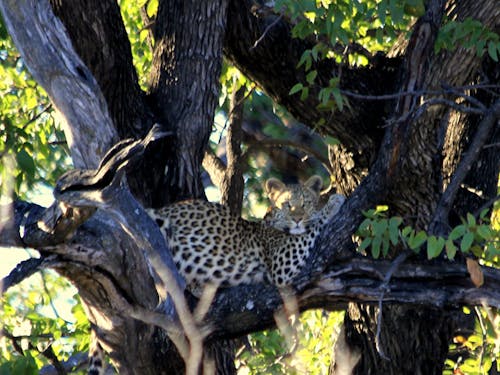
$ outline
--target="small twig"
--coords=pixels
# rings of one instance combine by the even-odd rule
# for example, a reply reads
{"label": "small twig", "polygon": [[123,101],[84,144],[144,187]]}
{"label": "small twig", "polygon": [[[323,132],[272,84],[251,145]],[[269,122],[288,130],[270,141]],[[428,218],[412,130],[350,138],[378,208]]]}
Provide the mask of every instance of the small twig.
{"label": "small twig", "polygon": [[447,92],[462,98],[479,108],[486,112],[487,108],[482,102],[475,98],[462,92],[457,88],[450,86],[451,85],[442,84],[443,89]]}
{"label": "small twig", "polygon": [[436,95],[443,95],[447,93],[453,93],[458,96],[462,97],[466,97],[470,98],[471,97],[460,92],[460,90],[464,90],[483,89],[491,88],[500,89],[500,85],[479,84],[477,85],[466,85],[459,87],[457,87],[452,90],[448,87],[444,90],[427,90],[405,91],[400,92],[391,94],[373,95],[368,95],[356,93],[348,90],[340,90],[341,94],[355,99],[376,101],[381,100],[387,100],[398,99],[404,96],[413,96]]}
{"label": "small twig", "polygon": [[496,196],[489,199],[474,212],[474,217],[478,218],[483,210],[489,207],[494,205],[496,202],[500,200],[500,194]]}
{"label": "small twig", "polygon": [[66,324],[70,324],[71,323],[67,321],[63,319],[62,319],[55,306],[53,300],[52,296],[47,286],[47,284],[45,270],[41,269],[40,274],[42,281],[43,288],[48,297],[49,303],[54,314],[57,318],[63,320]]}
{"label": "small twig", "polygon": [[435,98],[424,101],[414,112],[414,118],[418,118],[421,114],[427,110],[427,107],[437,105],[445,105],[450,107],[460,112],[471,114],[484,115],[487,110],[484,106],[478,108],[467,106],[461,105],[452,100],[441,98]]}
{"label": "small twig", "polygon": [[251,50],[255,49],[259,43],[263,40],[266,35],[270,30],[273,27],[284,17],[280,14],[271,24],[267,26],[262,35],[256,40],[254,44],[250,49]]}
{"label": "small twig", "polygon": [[143,30],[147,30],[147,35],[146,39],[147,45],[152,52],[154,37],[153,28],[156,22],[154,19],[149,17],[146,10],[146,6],[144,6],[140,8],[140,13],[141,19],[143,23],[143,28],[139,30],[139,33],[143,31]]}
{"label": "small twig", "polygon": [[31,119],[27,120],[21,127],[24,131],[26,128],[26,127],[41,117],[41,115],[48,111],[52,106],[52,103],[49,102],[39,113],[34,115]]}
{"label": "small twig", "polygon": [[486,326],[479,307],[475,305],[474,310],[478,319],[481,329],[482,339],[482,343],[479,356],[479,367],[481,374],[483,371],[483,362],[484,358],[485,346],[487,338],[487,331]]}
{"label": "small twig", "polygon": [[483,146],[483,149],[492,148],[500,147],[500,142],[498,142],[489,144]]}

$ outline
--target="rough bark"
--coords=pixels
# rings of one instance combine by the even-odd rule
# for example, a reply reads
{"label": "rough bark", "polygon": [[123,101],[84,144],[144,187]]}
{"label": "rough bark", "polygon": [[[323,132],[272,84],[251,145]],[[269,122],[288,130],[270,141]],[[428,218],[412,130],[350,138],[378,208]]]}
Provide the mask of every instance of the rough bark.
{"label": "rough bark", "polygon": [[214,113],[218,101],[219,83],[218,79],[222,64],[222,46],[226,24],[227,1],[161,1],[154,27],[155,45],[150,81],[150,94],[155,111],[166,128],[172,130],[176,136],[172,151],[166,154],[167,162],[166,180],[169,184],[168,192],[170,201],[194,197],[205,197],[201,179],[201,166],[212,125]]}
{"label": "rough bark", "polygon": [[[368,356],[363,355],[355,373],[363,375],[375,367],[380,374],[416,373],[421,374],[440,374],[448,351],[448,345],[454,332],[459,312],[423,308],[416,312],[403,307],[389,307],[384,310],[379,343],[375,338],[374,328],[379,311],[368,306],[352,305],[349,310],[346,319],[348,342],[363,353],[372,353]],[[402,159],[403,172],[392,186],[386,201],[397,214],[410,218],[421,228],[427,228],[435,212],[436,206],[443,192],[443,182],[455,169],[443,169],[441,155],[449,155],[455,152],[463,154],[464,148],[454,148],[454,151],[446,145],[440,150],[447,132],[455,133],[453,138],[457,140],[456,127],[462,127],[468,115],[461,115],[462,121],[457,122],[446,115],[447,107],[438,107],[428,111],[415,121],[408,136],[410,140],[408,147],[408,151]],[[460,49],[450,54],[444,53],[433,57],[432,52],[418,51],[424,60],[420,61],[408,55],[412,63],[416,62],[422,67],[429,66],[421,87],[431,90],[438,89],[438,83],[448,83],[459,87],[470,83],[475,79],[470,73],[479,71],[481,61],[473,52]],[[487,3],[461,4],[452,2],[448,6],[463,19],[467,15],[475,14],[481,16]],[[490,189],[495,185],[494,176],[498,174],[498,167],[482,158],[482,162],[497,171],[488,176],[492,179],[485,183]],[[491,17],[479,17],[490,28],[498,19],[498,13]],[[397,332],[412,332],[408,337],[402,338],[400,334],[395,335],[395,322],[397,322]],[[469,202],[466,209],[473,212],[479,207]],[[390,360],[384,360],[379,353],[384,353]],[[411,39],[408,46],[411,54],[413,46]],[[449,225],[443,234],[449,231]],[[411,65],[407,71],[411,73]],[[493,13],[500,11],[496,8]],[[469,123],[472,128],[477,127]]]}
{"label": "rough bark", "polygon": [[[317,87],[312,88],[307,99],[303,101],[299,100],[298,95],[290,96],[288,91],[298,82],[306,83],[306,72],[301,68],[297,70],[297,65],[303,52],[313,47],[316,41],[300,40],[291,37],[291,26],[283,19],[279,20],[278,15],[268,14],[262,17],[252,10],[254,1],[230,1],[226,38],[224,46],[225,56],[246,75],[256,82],[278,103],[287,108],[293,116],[311,128],[338,138],[345,147],[342,154],[335,154],[336,159],[348,160],[349,169],[349,178],[358,183],[366,174],[367,168],[374,162],[383,134],[384,118],[389,117],[390,101],[372,101],[349,98],[350,107],[357,110],[331,113],[317,111],[319,88],[327,84],[332,77],[340,77],[340,86],[343,90],[366,95],[375,95],[393,92],[398,75],[399,58],[387,59],[382,57],[367,68],[356,68],[340,67],[331,61],[314,64],[312,68],[318,70]],[[344,183],[346,175],[339,174],[336,178],[340,183]],[[323,125],[321,119],[327,120]]]}
{"label": "rough bark", "polygon": [[[155,120],[174,132],[172,141],[157,144],[145,157],[143,163],[128,174],[131,185],[141,202],[154,205],[189,196],[202,196],[200,167],[216,104],[224,29],[224,51],[227,57],[305,124],[314,129],[322,116],[316,109],[316,91],[304,102],[287,93],[296,82],[305,80],[305,73],[295,68],[302,52],[312,43],[290,38],[290,25],[274,16],[258,16],[250,11],[251,1],[211,2],[161,1],[154,32],[156,42],[149,99],[141,92],[131,60],[130,49],[115,2],[52,1],[80,57],[76,55],[60,21],[52,16],[46,1],[0,1],[0,5],[7,25],[32,72],[67,119],[67,135],[76,167],[95,167],[107,148],[120,137],[142,136]],[[346,326],[347,350],[364,353],[356,373],[439,373],[452,327],[445,307],[480,304],[484,300],[499,308],[498,271],[487,270],[485,287],[474,288],[463,265],[446,263],[411,263],[400,266],[393,274],[390,290],[383,296],[384,307],[380,338],[384,352],[392,361],[382,360],[375,343],[378,310],[371,305],[380,301],[380,287],[391,262],[353,259],[351,236],[363,216],[359,212],[385,200],[394,212],[425,229],[480,117],[450,114],[444,106],[425,113],[415,122],[389,124],[384,121],[412,112],[415,97],[399,100],[401,111],[395,112],[392,100],[377,101],[350,98],[351,110],[330,116],[320,131],[338,137],[343,145],[331,154],[341,192],[354,192],[338,217],[327,226],[313,258],[295,285],[301,310],[314,307],[343,308],[348,301],[365,305],[350,305]],[[120,229],[117,222],[99,210],[64,243],[31,243],[49,255],[40,266],[49,264],[76,283],[101,340],[122,373],[177,373],[183,364],[162,330],[153,327],[138,311],[154,309],[159,297],[141,247]],[[399,57],[374,61],[369,68],[342,69],[341,86],[344,91],[373,95],[418,88],[436,88],[440,82],[458,86],[478,81],[481,64],[489,65],[468,51],[444,52],[436,56],[415,47],[418,40],[399,49]],[[275,288],[267,284],[227,289],[218,294],[205,321],[213,328],[208,352],[221,361],[220,372],[235,371],[220,352],[219,339],[236,337],[274,324],[273,313],[281,306],[281,299]],[[500,10],[494,1],[449,1],[448,12],[459,19],[473,15],[492,28],[497,28]],[[494,149],[485,149],[466,183],[492,194],[498,170]],[[484,203],[462,190],[454,206],[458,215]],[[412,71],[417,60],[426,70],[417,86],[408,87],[404,74]],[[318,64],[319,82],[326,82],[340,70],[332,63]],[[19,237],[18,223],[5,237],[10,244],[26,245]],[[498,66],[488,67],[489,82],[499,83]],[[54,209],[59,219],[78,220]],[[481,95],[477,96],[488,105],[494,100]],[[17,205],[18,211],[30,210],[30,206]],[[398,334],[402,331],[409,335],[403,342]],[[498,129],[489,142],[498,142]],[[163,177],[164,164],[168,165],[167,177]],[[412,61],[412,52],[423,52]],[[413,351],[422,354],[416,362]],[[32,208],[36,219],[40,209]]]}
{"label": "rough bark", "polygon": [[243,171],[244,172],[242,153],[241,147],[243,134],[242,129],[244,107],[245,87],[238,88],[234,84],[233,93],[231,97],[230,116],[226,139],[226,152],[227,164],[222,182],[219,187],[221,191],[221,204],[228,205],[233,213],[237,215],[241,213],[244,189]]}

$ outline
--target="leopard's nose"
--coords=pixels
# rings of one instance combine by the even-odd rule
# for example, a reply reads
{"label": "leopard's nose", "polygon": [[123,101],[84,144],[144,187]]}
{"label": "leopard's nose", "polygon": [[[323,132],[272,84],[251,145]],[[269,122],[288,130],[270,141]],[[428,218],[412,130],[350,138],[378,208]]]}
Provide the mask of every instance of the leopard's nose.
{"label": "leopard's nose", "polygon": [[299,221],[304,215],[304,210],[300,207],[291,207],[290,212],[291,216],[295,221]]}

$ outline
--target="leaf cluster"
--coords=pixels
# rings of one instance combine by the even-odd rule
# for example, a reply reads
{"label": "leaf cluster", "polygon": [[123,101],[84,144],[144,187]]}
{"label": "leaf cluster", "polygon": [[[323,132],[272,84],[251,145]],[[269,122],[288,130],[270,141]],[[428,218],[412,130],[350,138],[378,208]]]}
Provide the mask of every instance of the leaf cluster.
{"label": "leaf cluster", "polygon": [[399,217],[386,217],[388,206],[381,206],[365,212],[366,219],[360,225],[356,233],[361,240],[358,251],[363,252],[368,249],[374,258],[384,257],[388,256],[391,245],[405,249],[410,249],[418,254],[425,249],[428,260],[438,257],[445,251],[447,259],[453,260],[458,250],[465,254],[471,254],[486,261],[499,265],[500,245],[500,229],[491,223],[487,209],[483,210],[477,219],[469,212],[466,217],[462,219],[462,224],[458,225],[452,229],[447,237],[431,235],[422,230],[417,231],[410,226],[403,226],[403,219]]}
{"label": "leaf cluster", "polygon": [[500,46],[500,35],[486,28],[480,21],[470,18],[466,18],[463,22],[451,20],[446,23],[439,31],[435,46],[435,51],[438,52],[442,50],[450,50],[455,49],[458,44],[467,49],[474,49],[478,57],[482,57],[486,51],[495,62],[499,62]]}
{"label": "leaf cluster", "polygon": [[300,93],[300,100],[306,100],[312,86],[320,85],[318,97],[320,103],[318,109],[323,111],[342,110],[348,102],[340,93],[339,84],[339,77],[330,78],[327,85],[317,83],[318,71],[312,68],[323,59],[332,59],[341,64],[349,64],[366,65],[371,55],[378,51],[387,51],[397,39],[398,35],[409,30],[409,26],[414,17],[422,14],[424,9],[423,0],[387,0],[377,1],[373,0],[363,1],[339,0],[334,1],[326,0],[311,1],[309,0],[295,1],[282,0],[275,3],[275,10],[284,11],[290,19],[294,20],[293,36],[302,39],[312,39],[316,42],[312,48],[304,51],[300,59],[297,68],[302,67],[306,73],[306,83],[296,83],[290,90],[290,95]]}
{"label": "leaf cluster", "polygon": [[[44,271],[35,275],[12,288],[0,298],[0,320],[3,332],[0,336],[0,374],[38,374],[41,368],[52,363],[44,353],[51,350],[59,360],[68,360],[70,356],[77,352],[88,350],[89,340],[88,341],[89,324],[77,294],[67,281],[53,272]],[[66,296],[71,300],[61,300],[61,296]],[[69,310],[59,312],[63,307]],[[72,305],[71,311],[67,308]]]}
{"label": "leaf cluster", "polygon": [[49,99],[45,92],[35,81],[27,70],[22,59],[5,31],[4,25],[0,23],[0,95],[2,99],[0,103],[0,184],[2,188],[0,195],[7,195],[11,189],[22,196],[38,184],[52,185],[69,163],[65,146],[65,138],[54,118]]}
{"label": "leaf cluster", "polygon": [[[498,373],[500,370],[500,346],[498,340],[498,332],[500,332],[500,317],[497,312],[483,308],[475,308],[474,311],[476,315],[475,323],[473,331],[469,334],[466,332],[455,336],[453,342],[450,346],[449,358],[445,362],[444,375],[459,374],[482,375],[480,374]],[[464,311],[467,315],[472,313],[470,309],[465,306]]]}
{"label": "leaf cluster", "polygon": [[298,322],[294,324],[292,337],[287,337],[276,329],[253,334],[249,336],[249,349],[242,350],[237,357],[238,374],[305,374],[318,375],[328,373],[334,341],[338,334],[344,316],[344,312],[327,312],[323,310],[311,310],[301,314]]}

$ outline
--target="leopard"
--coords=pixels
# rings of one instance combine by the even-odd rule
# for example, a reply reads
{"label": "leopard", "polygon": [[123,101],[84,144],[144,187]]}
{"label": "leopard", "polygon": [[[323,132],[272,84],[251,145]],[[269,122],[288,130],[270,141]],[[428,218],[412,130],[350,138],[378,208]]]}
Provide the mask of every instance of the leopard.
{"label": "leopard", "polygon": [[322,177],[315,175],[302,184],[287,185],[275,178],[267,180],[264,189],[271,203],[269,210],[262,221],[248,221],[232,213],[227,206],[200,200],[186,200],[158,209],[149,209],[148,213],[160,228],[172,253],[175,264],[186,281],[188,289],[197,297],[207,284],[224,287],[263,282],[272,283],[279,287],[290,284],[304,264],[322,227],[337,212],[344,200],[342,195],[334,194],[322,209],[319,204],[322,185]]}
{"label": "leopard", "polygon": [[[160,208],[146,210],[151,219],[155,221],[163,235],[170,250],[177,268],[186,281],[187,289],[196,297],[200,297],[206,287],[210,285],[218,288],[257,283],[271,283],[280,288],[285,288],[291,284],[306,262],[318,236],[324,226],[339,210],[345,200],[344,195],[332,194],[322,207],[320,196],[323,185],[322,178],[315,174],[302,184],[286,184],[275,178],[268,179],[263,187],[270,202],[269,210],[261,221],[246,220],[235,214],[226,206],[220,204],[197,199],[185,200]],[[101,374],[102,359],[94,352],[90,362],[93,374]]]}

